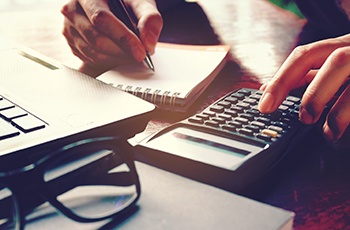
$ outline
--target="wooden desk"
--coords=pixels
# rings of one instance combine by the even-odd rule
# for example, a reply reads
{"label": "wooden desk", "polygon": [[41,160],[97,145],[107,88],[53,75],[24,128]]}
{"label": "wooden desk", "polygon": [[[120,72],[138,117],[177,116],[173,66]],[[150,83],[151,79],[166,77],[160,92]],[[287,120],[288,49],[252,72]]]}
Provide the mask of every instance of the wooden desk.
{"label": "wooden desk", "polygon": [[[183,43],[206,44],[226,43],[232,45],[232,58],[219,76],[188,113],[184,114],[175,114],[160,112],[152,119],[142,136],[152,133],[174,122],[201,110],[220,97],[230,91],[242,87],[258,88],[261,84],[268,81],[296,44],[298,35],[301,31],[305,22],[293,15],[278,8],[264,0],[247,0],[243,1],[221,0],[202,0],[198,3],[203,7],[205,13],[195,4],[187,4],[164,14],[165,25],[161,40],[165,41]],[[276,168],[263,184],[248,196],[260,201],[295,212],[295,229],[346,229],[350,224],[350,155],[334,151],[322,138],[319,132],[316,131],[295,148],[294,154],[290,156]],[[0,33],[74,68],[80,66],[80,61],[72,55],[61,34],[62,18],[59,12],[59,5],[63,5],[64,0],[57,0],[55,5],[41,3],[40,9],[19,8],[15,11],[7,12],[0,12]]]}

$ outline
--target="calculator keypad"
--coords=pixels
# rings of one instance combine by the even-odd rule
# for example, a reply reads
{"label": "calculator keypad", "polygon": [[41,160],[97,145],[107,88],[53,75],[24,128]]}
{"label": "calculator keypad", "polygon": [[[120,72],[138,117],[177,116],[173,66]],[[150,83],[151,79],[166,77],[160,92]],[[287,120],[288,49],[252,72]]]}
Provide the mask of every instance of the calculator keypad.
{"label": "calculator keypad", "polygon": [[213,129],[222,133],[230,135],[239,136],[240,139],[246,139],[251,141],[255,141],[263,143],[271,143],[277,140],[298,122],[298,114],[300,103],[300,98],[292,96],[288,96],[275,112],[268,114],[264,114],[260,113],[257,107],[259,100],[262,95],[262,91],[253,89],[247,89],[243,88],[235,92],[228,94],[211,105],[202,112],[191,117],[187,121],[188,123],[205,128]]}

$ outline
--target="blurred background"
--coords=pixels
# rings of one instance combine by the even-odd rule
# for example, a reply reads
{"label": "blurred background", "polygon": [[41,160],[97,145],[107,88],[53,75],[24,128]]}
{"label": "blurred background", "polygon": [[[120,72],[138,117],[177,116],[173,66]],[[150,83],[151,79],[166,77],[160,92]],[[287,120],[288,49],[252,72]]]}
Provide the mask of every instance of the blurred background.
{"label": "blurred background", "polygon": [[[15,8],[19,6],[24,7],[23,10],[33,8],[41,7],[47,5],[57,5],[59,6],[69,0],[1,0],[0,3],[0,11],[7,11],[17,9]],[[303,17],[302,15],[292,0],[267,0],[277,5],[294,13],[299,17]],[[187,0],[190,1],[201,1],[199,0]]]}

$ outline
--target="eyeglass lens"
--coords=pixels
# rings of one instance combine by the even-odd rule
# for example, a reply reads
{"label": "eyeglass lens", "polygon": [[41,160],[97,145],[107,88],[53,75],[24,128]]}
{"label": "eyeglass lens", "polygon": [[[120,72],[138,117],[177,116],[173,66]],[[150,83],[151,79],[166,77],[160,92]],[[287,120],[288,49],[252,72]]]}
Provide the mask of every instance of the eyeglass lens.
{"label": "eyeglass lens", "polygon": [[123,159],[118,151],[108,150],[110,149],[95,151],[91,150],[88,146],[87,148],[73,148],[62,152],[47,165],[44,175],[44,179],[51,194],[53,194],[62,205],[79,217],[95,219],[112,215],[122,210],[137,198],[137,190],[130,169]]}
{"label": "eyeglass lens", "polygon": [[17,203],[14,196],[12,192],[9,188],[0,185],[0,229],[9,230],[19,229],[19,214],[17,206]]}

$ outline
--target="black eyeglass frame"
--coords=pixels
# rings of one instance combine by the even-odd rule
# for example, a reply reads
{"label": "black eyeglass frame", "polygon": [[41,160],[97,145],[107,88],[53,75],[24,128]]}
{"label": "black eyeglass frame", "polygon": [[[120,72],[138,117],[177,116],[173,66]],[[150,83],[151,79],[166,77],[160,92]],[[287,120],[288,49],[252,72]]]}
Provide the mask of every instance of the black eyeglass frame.
{"label": "black eyeglass frame", "polygon": [[[12,191],[17,212],[19,229],[24,229],[25,217],[27,213],[23,213],[29,208],[22,209],[22,201],[26,207],[25,198],[24,200],[20,194],[24,193],[21,190],[26,186],[18,185],[18,179],[23,181],[23,178],[31,178],[36,186],[30,188],[43,200],[38,200],[34,206],[32,201],[29,207],[33,209],[46,201],[67,217],[78,222],[88,223],[89,222],[96,222],[112,218],[116,218],[124,213],[127,213],[129,209],[133,208],[139,199],[141,192],[141,187],[134,161],[133,154],[133,148],[127,141],[127,140],[112,136],[106,137],[98,137],[81,140],[70,144],[68,144],[49,153],[38,160],[25,166],[12,170],[4,172],[0,172],[0,184],[6,187]],[[59,154],[65,151],[77,148],[85,147],[90,144],[96,144],[93,146],[96,150],[107,149],[116,151],[130,170],[129,174],[133,184],[136,188],[136,198],[124,208],[115,213],[106,216],[95,218],[89,218],[80,216],[76,214],[57,200],[57,196],[52,194],[51,193],[45,184],[44,175],[47,164]]]}

